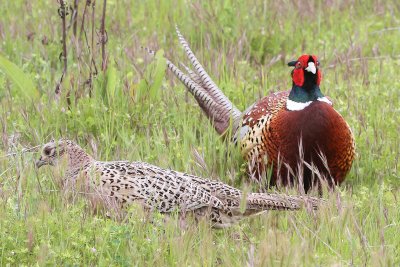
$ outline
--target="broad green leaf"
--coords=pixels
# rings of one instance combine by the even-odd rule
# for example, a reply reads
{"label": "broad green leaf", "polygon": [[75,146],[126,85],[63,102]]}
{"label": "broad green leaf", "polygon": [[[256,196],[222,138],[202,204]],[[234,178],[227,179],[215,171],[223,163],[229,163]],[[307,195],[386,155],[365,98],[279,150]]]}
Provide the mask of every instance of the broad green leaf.
{"label": "broad green leaf", "polygon": [[21,94],[28,98],[33,99],[38,99],[39,97],[39,93],[33,82],[28,75],[23,72],[19,67],[4,57],[0,54],[0,69],[14,82],[20,93]]}

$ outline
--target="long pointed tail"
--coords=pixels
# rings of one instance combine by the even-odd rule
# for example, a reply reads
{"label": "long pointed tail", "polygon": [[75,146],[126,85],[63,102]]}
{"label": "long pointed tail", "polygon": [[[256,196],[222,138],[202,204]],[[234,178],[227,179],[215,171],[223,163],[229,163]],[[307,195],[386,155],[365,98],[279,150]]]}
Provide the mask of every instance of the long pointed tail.
{"label": "long pointed tail", "polygon": [[245,214],[247,213],[251,214],[268,210],[298,210],[303,207],[306,207],[314,210],[319,208],[318,207],[325,202],[325,200],[318,198],[306,196],[292,196],[279,194],[261,193],[251,193],[247,196],[246,203],[246,209]]}
{"label": "long pointed tail", "polygon": [[[170,70],[185,86],[188,90],[195,98],[199,105],[210,120],[219,134],[224,134],[232,123],[234,131],[236,131],[241,120],[241,112],[233,105],[212,80],[194,55],[187,42],[176,27],[178,38],[194,68],[193,72],[188,67],[184,66],[188,74],[188,76],[171,62],[172,61],[167,60],[167,65]],[[154,55],[154,50],[146,49],[150,54]]]}
{"label": "long pointed tail", "polygon": [[200,63],[197,58],[192,51],[188,43],[180,32],[176,25],[176,30],[179,40],[185,51],[188,58],[191,62],[200,81],[201,81],[201,85],[208,93],[212,97],[226,108],[226,110],[231,114],[234,119],[241,117],[241,113],[231,102],[223,93],[213,81]]}
{"label": "long pointed tail", "polygon": [[[198,84],[185,74],[177,67],[170,61],[166,59],[168,69],[182,82],[189,91],[196,99],[200,106],[205,112],[208,118],[214,122],[216,130],[222,134],[229,126],[229,116],[227,119],[226,114],[219,112],[225,108],[221,104],[217,102],[209,95],[205,89]],[[156,52],[148,48],[143,47],[148,53],[154,56]]]}
{"label": "long pointed tail", "polygon": [[221,212],[217,215],[220,217],[220,223],[215,226],[221,228],[229,226],[241,220],[246,217],[256,215],[265,212],[269,210],[298,210],[303,207],[314,210],[326,202],[325,200],[318,198],[311,197],[305,196],[291,196],[278,194],[260,193],[250,193],[246,198],[245,202],[245,206],[244,210],[241,209],[239,203],[234,204],[235,207],[230,209],[231,214],[227,215],[226,213]]}

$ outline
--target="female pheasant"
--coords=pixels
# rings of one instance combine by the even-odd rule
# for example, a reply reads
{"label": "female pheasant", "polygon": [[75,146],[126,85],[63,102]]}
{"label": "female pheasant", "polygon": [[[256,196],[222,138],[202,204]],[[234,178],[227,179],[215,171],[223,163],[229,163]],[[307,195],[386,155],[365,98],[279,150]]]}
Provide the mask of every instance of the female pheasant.
{"label": "female pheasant", "polygon": [[[242,113],[228,99],[211,79],[193,53],[188,44],[177,28],[177,32],[180,42],[193,66],[194,72],[185,66],[188,76],[167,59],[167,66],[192,94],[206,115],[212,122],[217,132],[222,135],[226,133],[232,123],[234,144],[239,143],[244,158],[248,161],[250,177],[258,181],[265,176],[268,168],[272,169],[270,184],[280,183],[286,185],[298,182],[303,185],[307,192],[314,184],[318,184],[323,177],[330,186],[341,184],[350,170],[355,154],[355,145],[353,135],[349,126],[340,114],[334,109],[330,100],[321,93],[320,86],[322,77],[318,59],[315,55],[303,55],[298,59],[287,64],[293,67],[292,76],[293,85],[290,91],[275,93],[269,95],[256,102]],[[153,55],[153,50],[147,50]]]}
{"label": "female pheasant", "polygon": [[[35,164],[39,168],[44,165],[56,165],[64,158],[68,160],[66,173],[65,182],[74,185],[79,177],[83,178],[98,194],[99,198],[105,202],[115,201],[118,206],[123,207],[134,202],[139,203],[145,208],[167,214],[176,211],[180,213],[193,213],[196,218],[204,217],[209,218],[213,226],[217,228],[226,227],[246,216],[257,214],[269,210],[298,210],[305,204],[309,204],[315,210],[323,200],[317,198],[302,196],[289,196],[277,194],[257,193],[250,193],[246,196],[242,191],[220,182],[202,178],[192,175],[165,169],[143,162],[131,162],[125,161],[103,162],[95,160],[73,141],[63,139],[57,142],[52,141],[44,145],[42,151],[40,159]],[[244,207],[240,208],[242,202]]]}

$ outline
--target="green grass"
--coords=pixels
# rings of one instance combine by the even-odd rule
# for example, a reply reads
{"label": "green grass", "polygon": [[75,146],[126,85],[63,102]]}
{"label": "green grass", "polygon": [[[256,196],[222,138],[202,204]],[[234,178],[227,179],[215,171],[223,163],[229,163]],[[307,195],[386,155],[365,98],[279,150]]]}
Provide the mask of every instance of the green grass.
{"label": "green grass", "polygon": [[[75,46],[68,32],[68,75],[63,79],[61,100],[56,101],[54,91],[63,69],[59,56],[61,50],[61,23],[55,1],[17,1],[3,1],[0,19],[0,59],[6,58],[23,71],[0,68],[0,122],[1,126],[0,167],[0,265],[38,265],[196,266],[274,266],[339,266],[343,265],[396,266],[400,265],[399,210],[400,176],[399,166],[400,144],[398,135],[400,131],[399,27],[400,7],[397,1],[311,1],[309,5],[302,1],[216,1],[199,4],[195,1],[108,1],[106,24],[108,39],[109,68],[105,74],[100,72],[94,80],[91,98],[85,82],[88,78],[88,53],[84,41]],[[165,223],[161,215],[154,213],[151,224],[139,208],[133,208],[131,217],[125,222],[117,222],[92,214],[85,199],[79,195],[72,198],[60,192],[59,182],[63,170],[46,168],[35,171],[33,161],[39,157],[37,153],[19,153],[24,149],[46,142],[52,137],[64,136],[75,140],[101,160],[143,160],[160,166],[218,179],[239,187],[246,186],[240,154],[234,147],[228,147],[216,133],[185,88],[169,73],[165,74],[161,52],[156,61],[139,48],[143,45],[160,50],[177,64],[185,59],[174,32],[175,23],[179,25],[200,60],[223,91],[242,110],[259,98],[273,91],[287,90],[290,86],[290,70],[284,63],[306,53],[319,54],[323,73],[322,90],[334,100],[334,106],[347,120],[354,132],[357,146],[357,156],[352,169],[343,185],[336,193],[328,195],[329,203],[315,214],[301,212],[273,212],[245,220],[229,229],[214,231],[206,223],[192,224],[185,230],[180,229],[176,218]],[[102,1],[96,2],[96,29],[99,29]],[[195,148],[203,157],[206,167],[200,167],[193,152]],[[94,48],[97,67],[101,68],[100,45]],[[80,22],[84,2],[80,0],[79,14]],[[76,46],[84,52],[78,60]],[[7,141],[12,136],[20,138],[13,143]],[[30,94],[36,94],[36,87],[39,92],[39,100]],[[282,59],[270,64],[278,54]],[[19,152],[13,156],[5,156],[12,152]],[[90,26],[86,31],[90,39]]]}

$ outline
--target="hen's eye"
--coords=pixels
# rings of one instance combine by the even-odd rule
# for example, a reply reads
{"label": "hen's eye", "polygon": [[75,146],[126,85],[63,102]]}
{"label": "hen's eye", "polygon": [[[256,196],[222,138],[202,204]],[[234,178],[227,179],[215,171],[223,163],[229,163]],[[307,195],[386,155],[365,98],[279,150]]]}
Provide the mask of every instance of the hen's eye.
{"label": "hen's eye", "polygon": [[49,156],[51,152],[51,149],[48,148],[44,150],[44,154],[47,156]]}

